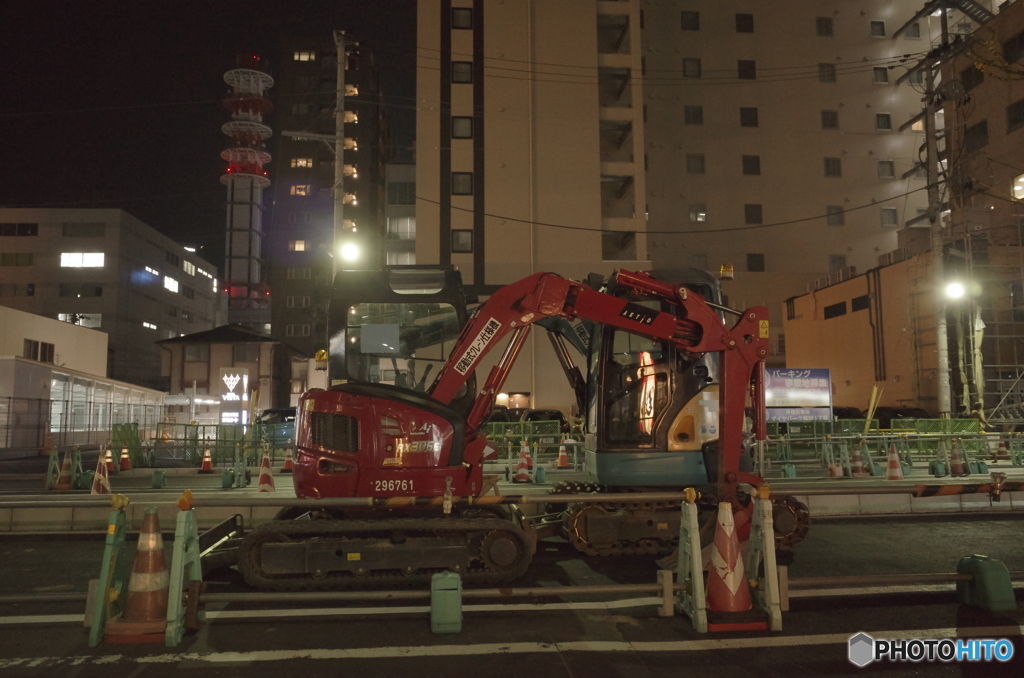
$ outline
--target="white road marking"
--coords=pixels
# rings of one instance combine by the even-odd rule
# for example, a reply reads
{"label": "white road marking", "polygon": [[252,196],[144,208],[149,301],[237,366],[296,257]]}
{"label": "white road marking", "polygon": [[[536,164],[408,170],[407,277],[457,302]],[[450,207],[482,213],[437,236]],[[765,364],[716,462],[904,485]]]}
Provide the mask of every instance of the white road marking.
{"label": "white road marking", "polygon": [[[284,650],[239,652],[181,653],[133,657],[121,655],[0,659],[0,668],[23,666],[52,666],[67,663],[80,664],[113,664],[117,663],[168,664],[186,661],[213,664],[245,662],[249,663],[278,661],[401,658],[575,652],[673,652],[677,653],[745,649],[830,645],[845,646],[852,633],[844,633],[797,636],[772,636],[768,637],[650,642],[598,641],[573,641],[562,643],[500,643],[468,645],[439,645],[404,647],[378,647],[372,648]],[[892,631],[864,631],[875,638],[883,639],[979,637],[996,638],[1021,635],[1024,631],[1024,624],[995,627],[981,627],[959,630],[952,628],[915,629]]]}

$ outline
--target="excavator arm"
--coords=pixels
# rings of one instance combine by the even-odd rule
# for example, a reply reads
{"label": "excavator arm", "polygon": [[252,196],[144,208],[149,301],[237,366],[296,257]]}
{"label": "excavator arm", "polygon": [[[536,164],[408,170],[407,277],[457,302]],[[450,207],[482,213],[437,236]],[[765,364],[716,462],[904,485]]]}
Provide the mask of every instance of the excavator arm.
{"label": "excavator arm", "polygon": [[504,353],[489,374],[466,419],[470,430],[476,430],[487,416],[535,322],[554,316],[570,320],[580,318],[612,326],[655,340],[668,341],[694,358],[709,352],[720,353],[720,438],[721,459],[718,478],[718,500],[734,502],[738,483],[760,484],[761,478],[739,471],[746,397],[750,394],[754,413],[754,432],[758,439],[764,439],[763,363],[768,349],[767,309],[760,307],[748,308],[730,329],[700,295],[682,286],[666,283],[641,272],[618,271],[617,282],[631,289],[640,297],[667,301],[679,310],[676,314],[660,311],[604,293],[552,273],[539,273],[499,289],[483,304],[463,330],[451,354],[430,389],[432,398],[449,404],[490,350],[512,334]]}

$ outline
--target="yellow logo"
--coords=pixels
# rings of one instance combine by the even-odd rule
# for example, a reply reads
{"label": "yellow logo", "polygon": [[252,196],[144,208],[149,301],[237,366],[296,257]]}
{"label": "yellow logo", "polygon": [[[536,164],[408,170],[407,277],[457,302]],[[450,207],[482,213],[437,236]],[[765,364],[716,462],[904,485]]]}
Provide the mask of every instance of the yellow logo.
{"label": "yellow logo", "polygon": [[759,338],[766,339],[770,337],[769,330],[769,320],[759,320]]}

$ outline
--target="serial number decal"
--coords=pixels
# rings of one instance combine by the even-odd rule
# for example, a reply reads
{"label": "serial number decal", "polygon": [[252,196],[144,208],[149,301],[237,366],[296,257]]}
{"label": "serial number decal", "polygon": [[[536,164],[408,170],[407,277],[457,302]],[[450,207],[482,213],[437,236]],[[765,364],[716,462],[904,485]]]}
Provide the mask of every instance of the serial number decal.
{"label": "serial number decal", "polygon": [[376,480],[374,483],[374,492],[385,492],[414,491],[414,480]]}
{"label": "serial number decal", "polygon": [[637,322],[644,325],[652,325],[658,314],[658,311],[644,307],[638,304],[631,303],[627,303],[619,313],[620,316]]}
{"label": "serial number decal", "polygon": [[576,320],[572,326],[573,331],[583,344],[585,348],[589,349],[590,345],[590,334],[582,321]]}
{"label": "serial number decal", "polygon": [[406,442],[400,439],[396,445],[397,454],[401,455],[406,453],[425,452],[441,452],[441,443],[432,441],[414,441]]}
{"label": "serial number decal", "polygon": [[487,322],[469,347],[455,365],[455,370],[459,373],[463,375],[467,373],[474,362],[482,353],[490,341],[501,327],[501,323],[492,317]]}

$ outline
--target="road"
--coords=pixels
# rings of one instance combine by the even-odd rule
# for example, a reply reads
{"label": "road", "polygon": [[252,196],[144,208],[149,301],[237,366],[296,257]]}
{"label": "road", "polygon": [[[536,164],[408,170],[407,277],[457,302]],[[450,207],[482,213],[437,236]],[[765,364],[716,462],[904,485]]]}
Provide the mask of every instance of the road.
{"label": "road", "polygon": [[[283,676],[316,675],[393,676],[583,677],[728,676],[853,676],[857,675],[1024,676],[1023,610],[1002,617],[958,606],[950,593],[794,599],[782,633],[698,635],[685,617],[660,618],[652,601],[616,607],[599,598],[564,598],[556,608],[538,608],[525,599],[510,607],[502,600],[467,600],[462,633],[455,635],[432,635],[424,605],[400,602],[401,612],[376,603],[288,605],[272,610],[252,604],[210,604],[205,627],[174,649],[156,645],[106,645],[90,650],[79,620],[60,622],[62,615],[81,615],[82,604],[0,605],[0,670],[3,676],[177,676],[185,668],[194,676]],[[940,516],[917,520],[865,519],[822,521],[813,526],[809,538],[801,544],[789,576],[950,572],[963,555],[980,552],[1000,559],[1012,570],[1024,570],[1024,523],[1019,516]],[[7,537],[0,540],[0,594],[84,591],[88,580],[97,576],[103,543],[96,538]],[[874,664],[862,670],[847,662],[846,640],[860,630],[877,637],[903,632],[906,638],[978,634],[1012,639],[1019,653],[1010,664]],[[542,586],[653,582],[655,569],[652,557],[578,558],[562,540],[544,541],[527,576],[515,585]],[[222,571],[210,577],[210,591],[243,591],[245,585],[234,571]],[[27,615],[51,615],[47,623],[28,623]]]}

